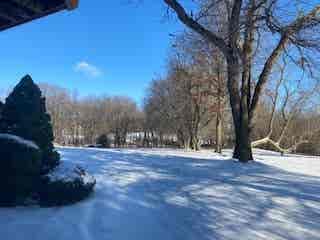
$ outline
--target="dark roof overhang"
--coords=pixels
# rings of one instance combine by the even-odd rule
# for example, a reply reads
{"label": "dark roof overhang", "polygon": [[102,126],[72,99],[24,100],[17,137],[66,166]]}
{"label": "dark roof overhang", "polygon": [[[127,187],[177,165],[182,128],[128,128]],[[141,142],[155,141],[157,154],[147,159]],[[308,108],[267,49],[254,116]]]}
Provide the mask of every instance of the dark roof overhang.
{"label": "dark roof overhang", "polygon": [[15,26],[37,19],[60,11],[65,10],[72,10],[78,7],[78,0],[0,0],[0,31],[2,31]]}

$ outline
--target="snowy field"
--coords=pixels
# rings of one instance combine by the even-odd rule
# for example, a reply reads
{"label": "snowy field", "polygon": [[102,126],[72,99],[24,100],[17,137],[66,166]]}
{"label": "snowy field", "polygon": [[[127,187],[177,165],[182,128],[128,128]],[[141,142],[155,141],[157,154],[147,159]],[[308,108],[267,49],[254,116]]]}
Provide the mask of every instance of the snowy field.
{"label": "snowy field", "polygon": [[108,150],[59,148],[64,160],[83,166],[97,178],[96,192],[89,199],[75,205],[64,207],[43,209],[36,207],[8,209],[0,208],[0,240],[30,239],[35,240],[149,240],[207,240],[211,239],[226,240],[275,240],[279,239],[302,240],[320,239],[320,158],[290,155],[282,157],[275,153],[261,150],[255,152],[256,162],[248,164],[243,164],[230,160],[230,151],[226,151],[222,157],[206,150],[198,153],[170,150]]}

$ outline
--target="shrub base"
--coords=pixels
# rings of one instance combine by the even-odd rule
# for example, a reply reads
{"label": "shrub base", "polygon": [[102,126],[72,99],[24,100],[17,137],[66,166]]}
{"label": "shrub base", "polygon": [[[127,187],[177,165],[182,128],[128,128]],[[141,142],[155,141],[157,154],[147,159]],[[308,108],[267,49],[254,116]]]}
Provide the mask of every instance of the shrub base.
{"label": "shrub base", "polygon": [[93,191],[96,181],[93,176],[90,175],[81,168],[79,167],[71,168],[73,167],[66,167],[63,163],[59,166],[51,173],[43,177],[42,177],[40,186],[39,197],[39,202],[40,206],[47,207],[67,205],[75,203],[79,201],[83,200],[89,196]]}

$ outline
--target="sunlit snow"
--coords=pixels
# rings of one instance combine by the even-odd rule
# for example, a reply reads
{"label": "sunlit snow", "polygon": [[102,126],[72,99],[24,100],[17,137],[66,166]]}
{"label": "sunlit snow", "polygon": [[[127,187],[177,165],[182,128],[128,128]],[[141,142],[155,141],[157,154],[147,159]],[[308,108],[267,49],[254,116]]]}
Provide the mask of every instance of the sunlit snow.
{"label": "sunlit snow", "polygon": [[281,156],[276,153],[259,150],[255,151],[256,161],[248,164],[241,164],[230,159],[231,152],[226,150],[222,156],[209,151],[202,151],[198,153],[163,149],[147,150],[105,150],[93,149],[59,148],[64,161],[84,167],[89,173],[94,175],[97,181],[96,191],[89,199],[74,205],[65,207],[42,209],[36,206],[11,209],[0,209],[0,239],[65,240],[69,239],[86,240],[101,239],[124,240],[128,239],[149,240],[187,240],[191,239],[200,240],[231,240],[283,239],[298,240],[305,239],[312,240],[320,239],[320,157],[305,157],[294,155]]}

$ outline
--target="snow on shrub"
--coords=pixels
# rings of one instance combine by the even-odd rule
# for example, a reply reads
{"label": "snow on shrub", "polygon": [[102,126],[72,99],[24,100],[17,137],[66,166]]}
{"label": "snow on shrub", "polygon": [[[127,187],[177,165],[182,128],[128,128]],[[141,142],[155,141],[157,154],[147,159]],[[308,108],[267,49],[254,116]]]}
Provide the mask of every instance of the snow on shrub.
{"label": "snow on shrub", "polygon": [[41,152],[38,146],[34,143],[17,136],[8,134],[0,134],[0,206],[13,206],[23,204],[26,199],[31,196],[36,189],[40,177],[41,163]]}
{"label": "snow on shrub", "polygon": [[48,207],[53,206],[58,206],[70,204],[80,201],[86,198],[93,191],[96,181],[94,177],[88,174],[85,170],[80,167],[76,166],[68,165],[67,162],[62,162],[56,169],[47,175],[42,178],[40,190],[39,195],[40,201],[40,205]]}
{"label": "snow on shrub", "polygon": [[9,134],[0,134],[0,139],[4,139],[11,140],[14,142],[19,143],[26,146],[27,147],[38,149],[40,148],[33,142],[29,140],[24,139],[18,136]]}

